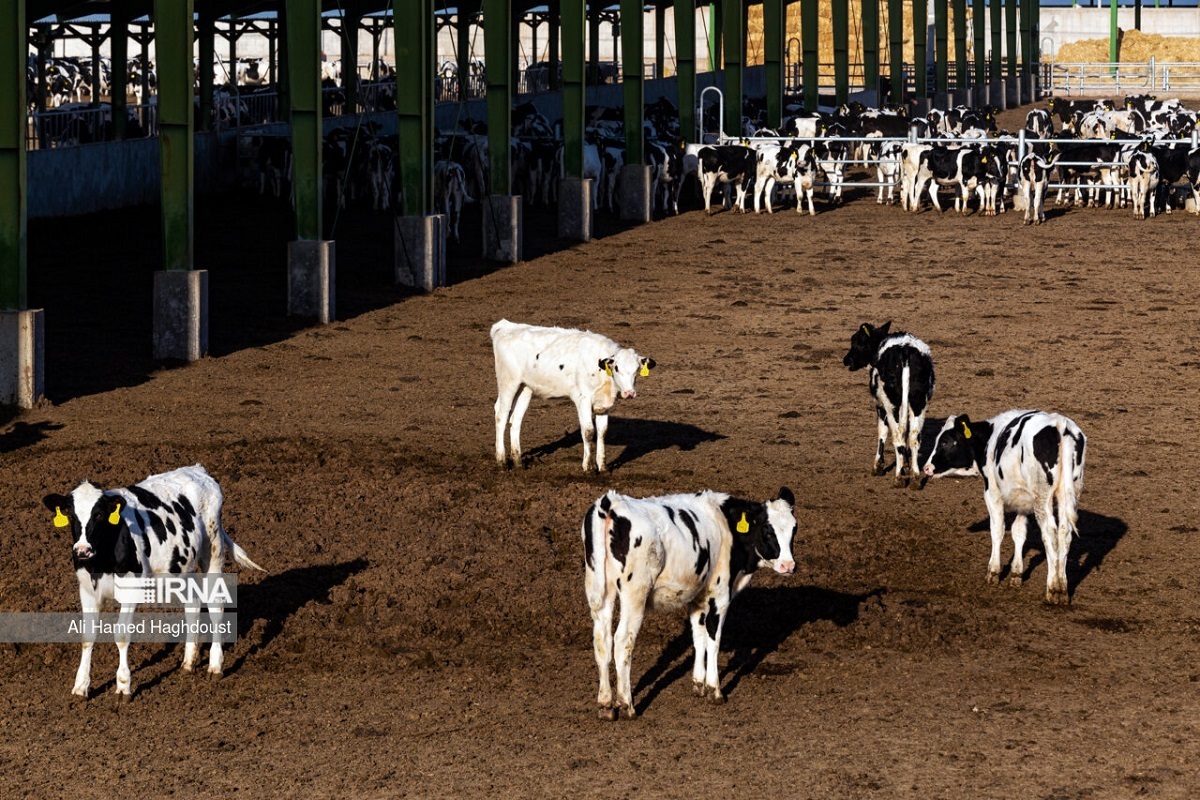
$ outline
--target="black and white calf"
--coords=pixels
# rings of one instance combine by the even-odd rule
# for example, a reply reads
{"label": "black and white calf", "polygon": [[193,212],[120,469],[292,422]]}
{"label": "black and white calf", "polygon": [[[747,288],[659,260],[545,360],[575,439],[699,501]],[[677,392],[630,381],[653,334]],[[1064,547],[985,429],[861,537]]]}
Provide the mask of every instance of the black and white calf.
{"label": "black and white calf", "polygon": [[[532,397],[553,398],[570,398],[576,406],[583,442],[583,470],[589,471],[592,459],[590,441],[594,431],[596,442],[596,468],[602,473],[605,469],[605,436],[608,424],[608,414],[618,398],[636,398],[635,382],[638,376],[646,377],[655,365],[654,359],[641,357],[631,348],[624,348],[607,337],[588,331],[521,324],[502,319],[491,327],[498,391],[495,409],[496,437],[496,460],[505,467],[510,456],[515,464],[521,464],[520,428]],[[510,454],[506,455],[503,433],[511,418]]]}
{"label": "black and white calf", "polygon": [[457,162],[446,160],[435,162],[434,177],[434,190],[435,204],[438,211],[446,215],[448,233],[452,233],[455,242],[461,242],[459,229],[463,204],[476,202],[468,193],[465,169]]}
{"label": "black and white calf", "polygon": [[1054,165],[1053,160],[1048,161],[1036,153],[1028,153],[1021,162],[1019,169],[1020,192],[1025,204],[1023,223],[1039,225],[1045,220],[1045,197],[1051,171]]}
{"label": "black and white calf", "polygon": [[869,366],[869,389],[876,403],[877,417],[877,445],[872,474],[884,474],[883,463],[885,440],[890,437],[895,457],[894,481],[896,486],[906,486],[909,478],[917,478],[920,489],[925,481],[918,477],[918,455],[921,433],[927,408],[933,394],[935,381],[933,363],[929,347],[919,339],[903,332],[889,333],[891,321],[877,328],[863,323],[852,337],[850,348],[842,362],[852,371]]}
{"label": "black and white calf", "polygon": [[718,183],[733,187],[736,192],[735,208],[743,213],[746,209],[745,196],[749,185],[755,177],[757,168],[757,154],[752,148],[735,145],[705,146],[697,152],[700,186],[704,201],[706,214],[711,214],[711,195]]}
{"label": "black and white calf", "polygon": [[[66,495],[48,494],[43,499],[44,506],[54,514],[54,526],[69,529],[73,540],[73,561],[80,589],[83,613],[99,612],[106,600],[115,600],[115,577],[146,577],[159,574],[222,573],[227,556],[243,567],[262,570],[228,535],[221,524],[223,495],[218,483],[199,464],[150,477],[131,487],[103,490],[86,481]],[[92,641],[85,641],[72,694],[87,697],[90,685]],[[119,664],[116,676],[116,692],[127,697],[131,695],[131,674],[128,662],[128,641],[118,638]],[[223,667],[223,651],[218,634],[211,645],[208,673],[220,677]],[[182,668],[191,672],[197,659],[198,646],[194,638],[187,639]],[[218,627],[223,615],[222,606],[210,604],[210,617]],[[121,620],[131,620],[136,605],[122,603]],[[190,620],[198,617],[199,607],[185,609]]]}
{"label": "black and white calf", "polygon": [[[796,528],[793,493],[785,487],[776,499],[758,503],[711,491],[638,499],[609,491],[588,510],[582,525],[586,593],[593,623],[594,654],[599,671],[599,717],[615,721],[619,713],[635,718],[630,675],[633,648],[647,607],[659,610],[685,609],[690,617],[695,655],[692,679],[695,692],[717,703],[725,700],[720,688],[718,657],[722,632],[731,600],[748,585],[755,570],[766,566],[783,575],[794,572],[792,543]],[[609,677],[614,650],[617,682],[615,702]],[[613,616],[619,598],[620,618],[614,641]]]}
{"label": "black and white calf", "polygon": [[1033,515],[1040,529],[1048,567],[1046,601],[1052,604],[1069,604],[1066,564],[1071,538],[1076,531],[1078,500],[1082,487],[1087,441],[1079,427],[1066,416],[1044,412],[1011,410],[984,422],[972,422],[967,415],[949,416],[924,467],[925,476],[983,476],[992,545],[987,576],[988,583],[1000,583],[1000,548],[1004,533],[1006,511],[1017,513],[1011,528],[1014,552],[1010,570],[1010,584],[1021,585],[1024,571],[1023,551],[1029,514]]}
{"label": "black and white calf", "polygon": [[1131,197],[1135,216],[1140,219],[1146,219],[1148,204],[1151,219],[1156,215],[1156,197],[1160,180],[1159,164],[1152,153],[1139,150],[1133,153],[1129,159],[1128,178],[1128,190]]}

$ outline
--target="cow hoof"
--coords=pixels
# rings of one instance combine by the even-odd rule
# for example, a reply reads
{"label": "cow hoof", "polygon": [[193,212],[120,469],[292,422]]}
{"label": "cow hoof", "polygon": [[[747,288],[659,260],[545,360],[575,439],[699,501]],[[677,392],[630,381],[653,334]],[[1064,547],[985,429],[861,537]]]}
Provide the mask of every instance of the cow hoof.
{"label": "cow hoof", "polygon": [[880,476],[885,475],[887,471],[882,464],[877,464],[872,468],[871,475],[874,476]]}
{"label": "cow hoof", "polygon": [[907,488],[909,481],[908,476],[898,475],[893,479],[893,488],[902,489]]}
{"label": "cow hoof", "polygon": [[219,669],[213,669],[211,666],[206,673],[206,677],[214,681],[220,681],[223,677],[223,670]]}
{"label": "cow hoof", "polygon": [[912,485],[915,489],[919,491],[924,489],[928,480],[927,476],[923,475],[923,474],[915,478]]}
{"label": "cow hoof", "polygon": [[1009,579],[1009,587],[1020,587],[1023,582],[1022,576],[1019,574],[1012,574]]}
{"label": "cow hoof", "polygon": [[701,681],[693,681],[692,684],[693,693],[698,697],[705,697],[709,688]]}
{"label": "cow hoof", "polygon": [[1060,590],[1048,590],[1046,596],[1046,603],[1052,605],[1069,605],[1070,601],[1067,592]]}
{"label": "cow hoof", "polygon": [[986,580],[988,584],[994,585],[998,585],[1000,581],[1000,575],[998,571],[995,572],[989,571]]}
{"label": "cow hoof", "polygon": [[722,705],[726,703],[726,699],[719,689],[712,689],[712,693],[708,697],[710,703],[714,705]]}
{"label": "cow hoof", "polygon": [[633,720],[637,718],[637,714],[632,705],[627,706],[623,705],[619,707],[619,713],[622,718],[629,720]]}
{"label": "cow hoof", "polygon": [[618,718],[618,713],[617,709],[612,707],[600,706],[598,710],[598,718],[605,721],[616,721]]}

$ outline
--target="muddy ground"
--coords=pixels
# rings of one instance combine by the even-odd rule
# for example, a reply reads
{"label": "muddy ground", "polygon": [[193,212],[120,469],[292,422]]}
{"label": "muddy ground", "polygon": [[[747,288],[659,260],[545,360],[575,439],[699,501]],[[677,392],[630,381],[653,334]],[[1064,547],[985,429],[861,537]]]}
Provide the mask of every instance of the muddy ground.
{"label": "muddy ground", "polygon": [[[529,260],[504,270],[479,266],[476,240],[454,252],[455,285],[422,297],[391,287],[388,220],[349,213],[338,221],[339,322],[304,328],[284,318],[286,209],[233,196],[199,202],[196,263],[211,271],[211,357],[170,369],[149,360],[150,275],[160,259],[154,208],[29,227],[31,305],[46,308],[47,405],[2,421],[0,451],[6,507],[0,518],[0,611],[75,610],[78,596],[66,541],[38,502],[87,478],[111,487],[199,461],[224,485],[226,528],[268,574],[241,574],[239,634],[219,683],[181,672],[179,647],[133,645],[133,702],[114,700],[115,647],[97,647],[90,701],[72,699],[76,645],[0,645],[0,792],[4,797],[225,796],[266,797],[602,797],[1013,798],[1194,797],[1200,784],[1200,668],[1195,427],[1200,368],[1196,219],[1182,212],[1140,223],[1128,211],[1056,210],[1041,228],[1022,228],[1019,215],[908,214],[859,196],[816,217],[688,213],[632,229],[603,221],[598,240],[576,247],[538,238],[554,218],[531,211]],[[690,692],[690,639],[683,616],[650,615],[634,651],[636,722],[599,722],[578,527],[586,507],[609,486],[637,496],[713,488],[764,500],[786,483],[798,496],[795,576],[760,575],[734,604],[721,654],[726,706],[707,706]],[[981,481],[937,481],[918,493],[869,475],[876,426],[864,374],[845,371],[840,359],[857,324],[890,320],[930,343],[938,370],[932,416],[965,411],[980,419],[1017,406],[1062,411],[1090,436],[1079,536],[1070,551],[1071,606],[1044,605],[1046,566],[1035,534],[1024,587],[986,585],[988,545]],[[499,318],[597,329],[655,358],[659,366],[615,412],[609,432],[611,474],[584,476],[575,413],[566,401],[534,401],[524,429],[529,468],[503,472],[492,463],[494,379],[488,329]]]}

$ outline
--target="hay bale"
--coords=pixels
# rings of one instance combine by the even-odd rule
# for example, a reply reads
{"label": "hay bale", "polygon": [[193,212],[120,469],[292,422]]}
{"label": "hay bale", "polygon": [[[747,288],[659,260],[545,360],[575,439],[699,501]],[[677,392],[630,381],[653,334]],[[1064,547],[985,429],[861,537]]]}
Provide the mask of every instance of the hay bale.
{"label": "hay bale", "polygon": [[[1118,31],[1118,49],[1120,62],[1148,62],[1152,57],[1159,63],[1200,63],[1200,38],[1163,36],[1159,34],[1147,34],[1137,30]],[[1109,63],[1109,37],[1101,39],[1081,40],[1061,45],[1054,60],[1061,63]],[[1043,60],[1050,61],[1049,56],[1043,55]]]}

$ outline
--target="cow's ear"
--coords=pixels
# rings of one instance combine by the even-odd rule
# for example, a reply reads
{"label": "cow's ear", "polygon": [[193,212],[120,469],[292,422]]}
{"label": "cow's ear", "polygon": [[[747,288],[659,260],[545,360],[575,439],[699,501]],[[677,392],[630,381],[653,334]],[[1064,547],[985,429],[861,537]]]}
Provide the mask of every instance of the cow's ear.
{"label": "cow's ear", "polygon": [[966,439],[970,439],[973,434],[970,417],[966,414],[958,416],[955,420],[955,430]]}
{"label": "cow's ear", "polygon": [[644,377],[649,376],[651,370],[656,366],[656,362],[650,358],[641,358],[640,363],[639,376]]}
{"label": "cow's ear", "polygon": [[778,499],[784,500],[789,506],[795,506],[795,498],[793,493],[788,487],[784,486],[779,490]]}
{"label": "cow's ear", "polygon": [[604,372],[611,377],[615,368],[614,359],[610,358],[599,360],[599,370]]}
{"label": "cow's ear", "polygon": [[879,335],[885,335],[889,332],[892,321],[889,321],[875,330],[875,333]]}
{"label": "cow's ear", "polygon": [[119,496],[113,495],[102,495],[96,504],[95,508],[103,514],[109,525],[117,526],[121,523],[120,512],[125,505],[124,499]]}
{"label": "cow's ear", "polygon": [[44,506],[50,511],[54,512],[53,522],[55,527],[60,528],[70,527],[70,520],[64,509],[70,509],[70,502],[68,498],[60,494],[47,494],[42,501]]}

